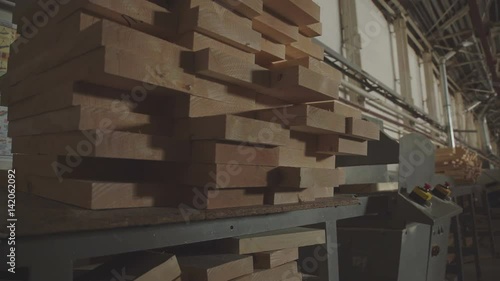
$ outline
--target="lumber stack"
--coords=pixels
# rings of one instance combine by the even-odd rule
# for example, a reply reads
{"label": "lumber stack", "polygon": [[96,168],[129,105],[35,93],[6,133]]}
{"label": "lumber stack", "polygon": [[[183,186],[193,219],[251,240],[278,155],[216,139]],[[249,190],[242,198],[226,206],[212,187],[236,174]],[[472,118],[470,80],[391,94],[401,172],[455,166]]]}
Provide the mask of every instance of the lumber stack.
{"label": "lumber stack", "polygon": [[[171,250],[158,250],[134,253],[112,257],[107,261],[85,272],[76,278],[77,281],[92,280],[112,280],[116,275],[116,271],[124,276],[128,276],[132,280],[157,281],[163,280],[176,281],[228,281],[232,280],[271,281],[297,281],[302,280],[302,271],[311,271],[310,267],[299,268],[299,248],[315,246],[315,254],[325,248],[326,239],[325,230],[303,227],[294,228],[230,238],[216,241],[217,249],[205,249],[203,255],[197,252],[188,254],[183,253],[182,249]],[[318,259],[322,257],[315,256],[308,259]]]}
{"label": "lumber stack", "polygon": [[[165,6],[156,1],[83,0],[61,5],[55,16],[31,40],[15,42],[18,51],[10,57],[8,74],[3,87],[9,109],[9,133],[13,140],[14,167],[18,170],[18,188],[46,198],[85,208],[96,209],[166,206],[208,209],[308,202],[333,196],[333,188],[343,183],[344,173],[335,166],[335,155],[367,155],[367,142],[379,139],[379,126],[361,119],[361,112],[337,100],[341,74],[322,61],[323,49],[311,40],[322,33],[318,7],[312,0],[247,0],[243,1],[171,0]],[[36,3],[22,3],[16,9],[14,19],[30,18],[38,11]]]}
{"label": "lumber stack", "polygon": [[482,166],[482,161],[475,152],[462,147],[456,148],[440,148],[436,150],[436,173],[444,174],[454,179],[457,184],[462,184],[475,183],[478,178],[481,174]]}

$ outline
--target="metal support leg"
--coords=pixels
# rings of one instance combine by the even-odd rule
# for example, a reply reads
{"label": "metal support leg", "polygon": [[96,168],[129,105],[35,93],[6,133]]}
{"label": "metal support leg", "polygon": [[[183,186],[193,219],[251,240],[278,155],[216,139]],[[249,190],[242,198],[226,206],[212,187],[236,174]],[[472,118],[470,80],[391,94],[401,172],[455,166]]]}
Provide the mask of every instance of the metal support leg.
{"label": "metal support leg", "polygon": [[336,221],[330,221],[326,223],[327,256],[328,258],[327,276],[321,276],[321,280],[335,281],[339,281],[339,264],[338,247],[337,232],[337,228]]}
{"label": "metal support leg", "polygon": [[490,206],[490,203],[488,199],[488,194],[486,190],[485,189],[482,193],[483,205],[485,209],[487,217],[489,233],[490,242],[491,248],[490,246],[492,257],[495,258],[496,256],[496,252],[495,237],[493,228],[492,217]]}
{"label": "metal support leg", "polygon": [[464,281],[463,264],[462,240],[461,230],[458,216],[452,218],[452,231],[454,235],[454,240],[455,258],[456,268],[457,280],[460,281]]}
{"label": "metal support leg", "polygon": [[[451,223],[451,230],[454,236],[454,240],[455,258],[456,268],[457,280],[460,281],[464,281],[463,264],[462,238],[462,233],[461,231],[459,215],[453,217]],[[456,198],[454,201],[457,202]]]}
{"label": "metal support leg", "polygon": [[480,259],[479,253],[478,234],[476,224],[476,214],[474,198],[475,199],[474,193],[472,193],[468,196],[470,203],[469,201],[470,205],[469,205],[472,217],[472,222],[471,222],[473,238],[474,248],[475,264],[477,280],[481,280],[482,276],[481,272]]}
{"label": "metal support leg", "polygon": [[29,269],[29,281],[73,281],[73,262],[66,260],[51,260],[49,256],[47,259],[43,259],[32,265]]}

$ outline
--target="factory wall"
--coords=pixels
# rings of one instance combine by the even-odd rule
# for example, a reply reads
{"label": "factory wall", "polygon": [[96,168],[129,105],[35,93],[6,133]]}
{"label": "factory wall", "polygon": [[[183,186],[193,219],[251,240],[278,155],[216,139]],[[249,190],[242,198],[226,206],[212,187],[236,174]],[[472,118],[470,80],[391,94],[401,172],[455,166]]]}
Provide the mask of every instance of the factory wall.
{"label": "factory wall", "polygon": [[[373,2],[368,0],[354,0],[356,21],[350,24],[357,25],[360,42],[359,54],[360,58],[360,65],[362,69],[401,95],[401,73],[399,66],[395,32],[393,23],[387,21],[383,14]],[[409,76],[411,80],[411,98],[406,100],[427,113],[436,112],[436,120],[445,126],[446,120],[446,115],[440,81],[440,77],[435,75],[432,87],[433,92],[429,93],[426,85],[427,81],[425,77],[423,55],[409,45],[408,51],[409,65]],[[347,51],[346,36],[353,36],[342,30],[342,23],[347,21],[341,17],[352,17],[351,11],[343,11],[341,1],[354,1],[352,0],[313,0],[322,7],[323,35],[318,39],[337,52],[345,56]],[[457,130],[478,130],[477,123],[471,113],[464,113],[464,105],[459,93],[451,92],[454,124]],[[459,138],[475,148],[482,148],[480,133],[456,133]],[[365,107],[378,114],[382,114],[388,118],[405,122],[404,118],[397,117],[389,110],[382,110],[379,105],[375,106],[369,101],[365,103]],[[385,122],[386,131],[390,136],[397,138],[410,130],[406,128]],[[392,106],[392,104],[376,93],[371,93],[374,98]],[[429,100],[432,94],[435,100],[435,110],[431,108],[432,104]],[[426,125],[418,125],[425,129]]]}

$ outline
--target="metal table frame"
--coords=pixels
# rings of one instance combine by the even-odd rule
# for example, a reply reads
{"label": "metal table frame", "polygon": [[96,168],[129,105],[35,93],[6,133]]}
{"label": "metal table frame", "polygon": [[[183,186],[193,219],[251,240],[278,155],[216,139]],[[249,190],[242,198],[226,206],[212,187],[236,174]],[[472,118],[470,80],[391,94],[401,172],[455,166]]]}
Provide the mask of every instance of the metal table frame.
{"label": "metal table frame", "polygon": [[[18,238],[17,242],[18,246],[16,254],[18,258],[17,268],[28,267],[30,281],[64,281],[73,280],[73,261],[80,259],[125,253],[215,240],[225,238],[308,225],[324,224],[327,236],[326,257],[316,257],[321,275],[321,280],[338,281],[339,277],[337,242],[337,220],[379,212],[387,210],[388,197],[378,196],[359,198],[358,205],[336,207],[295,211],[277,214],[186,223],[171,224],[145,227],[132,227],[119,229],[85,232]],[[6,250],[6,244],[3,240],[0,245],[3,256]],[[381,204],[372,204],[378,198],[384,200]]]}

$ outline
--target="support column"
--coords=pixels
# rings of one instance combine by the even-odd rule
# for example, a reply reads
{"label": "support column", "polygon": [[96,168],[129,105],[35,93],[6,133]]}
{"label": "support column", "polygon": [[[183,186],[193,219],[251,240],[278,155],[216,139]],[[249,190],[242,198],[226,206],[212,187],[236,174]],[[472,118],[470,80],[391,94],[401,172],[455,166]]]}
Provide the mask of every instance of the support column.
{"label": "support column", "polygon": [[[339,0],[341,21],[342,39],[342,48],[344,52],[344,57],[361,68],[361,37],[358,30],[358,21],[357,16],[356,1],[350,0]],[[352,91],[346,89],[346,92],[349,96],[351,101],[359,105],[364,106],[365,98]],[[357,81],[348,81],[351,83],[359,87],[361,86]]]}
{"label": "support column", "polygon": [[438,120],[437,107],[438,102],[437,97],[438,93],[435,92],[435,77],[433,69],[434,69],[432,53],[431,52],[427,52],[423,54],[423,65],[425,78],[425,82],[427,97],[427,106],[430,117],[435,120]]}
{"label": "support column", "polygon": [[394,20],[394,25],[396,40],[398,62],[400,78],[401,94],[404,100],[408,103],[413,105],[414,103],[412,95],[410,70],[409,55],[408,33],[405,16],[399,15],[397,19]]}

